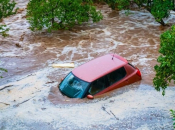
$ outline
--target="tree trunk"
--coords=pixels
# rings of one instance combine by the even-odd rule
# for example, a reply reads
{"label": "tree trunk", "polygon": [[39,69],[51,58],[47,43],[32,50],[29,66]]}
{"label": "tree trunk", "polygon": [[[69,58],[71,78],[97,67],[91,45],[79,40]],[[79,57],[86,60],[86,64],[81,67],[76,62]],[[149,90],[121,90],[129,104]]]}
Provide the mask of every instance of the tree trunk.
{"label": "tree trunk", "polygon": [[52,27],[54,23],[54,18],[52,18]]}
{"label": "tree trunk", "polygon": [[173,9],[174,7],[173,11],[175,11],[175,1],[174,0],[172,1],[173,3]]}
{"label": "tree trunk", "polygon": [[162,18],[161,21],[156,21],[159,23],[163,26],[167,26],[166,25],[163,20]]}
{"label": "tree trunk", "polygon": [[51,19],[52,25],[53,28],[54,20],[54,10],[52,0],[50,2],[51,11],[52,17]]}

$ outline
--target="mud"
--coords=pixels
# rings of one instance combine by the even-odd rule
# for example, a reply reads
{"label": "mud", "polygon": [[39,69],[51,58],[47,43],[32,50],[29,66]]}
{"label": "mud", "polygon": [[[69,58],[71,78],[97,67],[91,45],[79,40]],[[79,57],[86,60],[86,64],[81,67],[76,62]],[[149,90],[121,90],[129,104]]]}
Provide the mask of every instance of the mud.
{"label": "mud", "polygon": [[[62,30],[49,33],[45,30],[37,32],[33,32],[29,30],[29,24],[26,20],[26,5],[29,0],[16,0],[17,5],[20,9],[17,14],[9,17],[2,21],[10,28],[9,37],[5,38],[0,36],[0,66],[7,69],[9,73],[3,73],[3,79],[0,79],[0,129],[48,129],[52,130],[59,129],[118,129],[122,130],[129,129],[154,129],[172,129],[172,121],[168,110],[175,108],[174,95],[175,87],[170,87],[166,90],[166,94],[164,98],[160,92],[155,91],[153,85],[152,80],[155,74],[153,67],[157,64],[156,60],[159,55],[158,51],[160,42],[159,38],[161,33],[170,28],[160,26],[148,12],[144,10],[140,11],[131,11],[130,15],[126,16],[124,11],[113,11],[106,5],[101,5],[97,8],[103,12],[104,19],[98,23],[86,23],[69,30],[64,31]],[[71,99],[61,94],[57,87],[61,79],[67,75],[72,69],[64,68],[66,69],[51,68],[52,63],[68,63],[73,62],[77,66],[97,57],[105,54],[114,52],[126,58],[131,63],[139,68],[142,74],[143,80],[134,84],[118,89],[101,96],[97,97],[93,100],[83,99]],[[175,16],[172,12],[171,18],[164,20],[171,25],[174,24]]]}

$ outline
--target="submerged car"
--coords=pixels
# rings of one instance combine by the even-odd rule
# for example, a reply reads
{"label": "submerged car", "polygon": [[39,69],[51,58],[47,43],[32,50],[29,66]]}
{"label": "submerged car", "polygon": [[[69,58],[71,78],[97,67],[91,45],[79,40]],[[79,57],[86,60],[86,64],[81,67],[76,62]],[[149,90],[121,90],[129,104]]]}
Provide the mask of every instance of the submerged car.
{"label": "submerged car", "polygon": [[88,62],[72,70],[61,82],[58,86],[62,94],[67,96],[71,98],[82,98],[86,97],[90,99],[93,99],[95,95],[100,95],[115,89],[138,81],[142,79],[140,70],[129,63],[128,62],[127,60],[120,56],[116,54],[109,54],[102,56]]}

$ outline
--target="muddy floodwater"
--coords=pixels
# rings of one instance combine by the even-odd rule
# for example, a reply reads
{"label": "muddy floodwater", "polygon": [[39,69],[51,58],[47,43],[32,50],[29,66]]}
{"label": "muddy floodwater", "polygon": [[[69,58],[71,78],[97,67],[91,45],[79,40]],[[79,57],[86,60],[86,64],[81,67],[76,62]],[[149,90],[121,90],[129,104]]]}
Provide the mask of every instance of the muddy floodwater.
{"label": "muddy floodwater", "polygon": [[[106,5],[99,5],[98,9],[102,11],[104,19],[98,23],[86,23],[80,26],[77,26],[71,30],[62,31],[53,31],[51,34],[44,30],[37,32],[33,32],[29,30],[29,24],[26,19],[26,6],[29,0],[15,0],[20,9],[17,14],[4,19],[3,22],[10,28],[9,37],[4,38],[0,36],[0,66],[7,69],[9,73],[3,73],[3,79],[0,79],[0,130],[40,130],[77,129],[75,130],[83,129],[102,129],[109,130],[113,129],[118,130],[173,130],[173,122],[169,110],[175,108],[175,87],[171,86],[166,89],[166,95],[162,97],[161,93],[156,91],[153,86],[152,80],[155,74],[153,67],[157,64],[156,58],[160,55],[158,53],[160,42],[159,38],[161,33],[170,27],[163,27],[156,23],[154,19],[150,13],[144,10],[138,11],[130,11],[130,15],[126,16],[124,11],[113,11]],[[142,74],[143,79],[139,82],[120,88],[92,100],[86,99],[71,99],[61,94],[57,87],[61,79],[73,69],[71,68],[53,68],[51,64],[58,63],[73,63],[78,66],[90,60],[103,55],[114,52],[126,58],[131,63],[139,68]],[[175,15],[171,11],[171,16],[164,20],[171,25],[175,22]]]}

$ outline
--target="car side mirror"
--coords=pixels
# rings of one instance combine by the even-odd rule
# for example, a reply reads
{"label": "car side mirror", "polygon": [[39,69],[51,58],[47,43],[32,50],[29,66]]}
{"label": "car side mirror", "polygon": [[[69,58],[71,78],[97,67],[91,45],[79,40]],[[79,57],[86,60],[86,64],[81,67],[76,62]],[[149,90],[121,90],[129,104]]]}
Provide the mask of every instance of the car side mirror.
{"label": "car side mirror", "polygon": [[91,95],[87,95],[87,98],[89,99],[93,99],[95,98]]}

